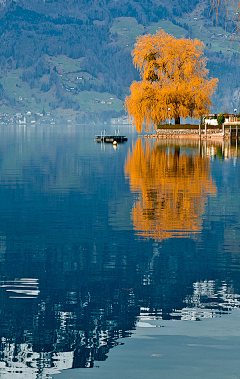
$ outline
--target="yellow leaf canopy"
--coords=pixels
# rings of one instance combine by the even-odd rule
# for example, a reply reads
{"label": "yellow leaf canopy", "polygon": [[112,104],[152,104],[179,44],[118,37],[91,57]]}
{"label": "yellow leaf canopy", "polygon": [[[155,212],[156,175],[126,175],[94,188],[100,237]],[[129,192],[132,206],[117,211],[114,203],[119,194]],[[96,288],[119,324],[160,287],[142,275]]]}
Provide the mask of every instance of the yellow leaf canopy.
{"label": "yellow leaf canopy", "polygon": [[151,126],[156,126],[167,119],[175,118],[175,123],[180,123],[180,117],[189,117],[197,118],[209,112],[209,108],[211,104],[210,98],[217,84],[218,79],[208,79],[208,71],[206,68],[206,59],[203,55],[204,44],[197,39],[193,40],[181,38],[177,39],[161,30],[152,35],[146,35],[138,37],[136,45],[132,53],[133,57],[133,61],[140,73],[142,80],[138,82],[133,82],[130,89],[132,93],[126,98],[125,105],[128,112],[132,117],[138,131],[141,132],[144,123],[146,130],[151,130]]}

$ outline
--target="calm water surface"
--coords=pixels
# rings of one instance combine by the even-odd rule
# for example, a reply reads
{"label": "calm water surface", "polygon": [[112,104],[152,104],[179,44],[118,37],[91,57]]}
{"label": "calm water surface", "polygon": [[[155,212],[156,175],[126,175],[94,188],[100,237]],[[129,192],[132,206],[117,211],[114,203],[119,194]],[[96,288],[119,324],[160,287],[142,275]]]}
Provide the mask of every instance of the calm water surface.
{"label": "calm water surface", "polygon": [[[69,368],[85,368],[89,370],[108,358],[108,353],[130,338],[138,323],[148,320],[186,320],[191,325],[208,317],[213,327],[219,318],[227,321],[234,309],[240,308],[240,167],[239,162],[240,150],[236,144],[189,141],[173,142],[139,139],[129,126],[121,127],[121,134],[128,136],[128,141],[114,148],[111,144],[99,144],[92,139],[102,130],[97,126],[55,126],[1,126],[0,131],[0,332],[1,344],[0,377],[19,379],[44,379]],[[114,127],[108,127],[108,132],[114,134]]]}

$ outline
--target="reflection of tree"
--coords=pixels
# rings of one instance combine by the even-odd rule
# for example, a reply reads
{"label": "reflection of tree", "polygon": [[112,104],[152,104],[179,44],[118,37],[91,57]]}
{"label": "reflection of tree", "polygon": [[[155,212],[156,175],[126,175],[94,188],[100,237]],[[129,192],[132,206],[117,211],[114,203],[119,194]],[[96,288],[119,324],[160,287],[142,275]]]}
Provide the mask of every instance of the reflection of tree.
{"label": "reflection of tree", "polygon": [[180,237],[193,233],[199,232],[201,228],[201,221],[200,217],[202,214],[207,195],[212,195],[216,193],[216,188],[211,179],[209,173],[209,164],[207,159],[196,155],[189,156],[185,153],[180,155],[180,148],[176,146],[174,151],[169,152],[156,146],[151,149],[151,142],[146,141],[144,148],[141,140],[139,139],[134,147],[133,152],[129,154],[125,167],[125,173],[130,179],[130,183],[132,191],[137,192],[141,195],[138,201],[134,204],[132,212],[134,227],[139,233],[137,234],[148,238],[152,237],[160,241],[165,238],[170,238],[175,236]]}

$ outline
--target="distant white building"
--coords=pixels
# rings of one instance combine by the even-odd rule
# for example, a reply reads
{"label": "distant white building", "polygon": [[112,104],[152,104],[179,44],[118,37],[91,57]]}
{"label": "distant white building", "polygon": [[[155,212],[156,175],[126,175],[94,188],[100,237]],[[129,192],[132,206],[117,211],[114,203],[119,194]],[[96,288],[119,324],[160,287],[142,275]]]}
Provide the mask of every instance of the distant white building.
{"label": "distant white building", "polygon": [[205,123],[208,125],[214,126],[218,126],[218,122],[217,119],[207,119],[209,118],[205,119]]}

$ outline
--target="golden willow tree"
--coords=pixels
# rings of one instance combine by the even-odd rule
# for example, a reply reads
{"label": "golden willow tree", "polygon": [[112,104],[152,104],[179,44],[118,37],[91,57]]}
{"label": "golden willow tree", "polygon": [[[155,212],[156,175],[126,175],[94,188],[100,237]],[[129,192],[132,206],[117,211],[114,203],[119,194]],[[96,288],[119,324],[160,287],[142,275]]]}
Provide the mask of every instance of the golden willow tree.
{"label": "golden willow tree", "polygon": [[138,235],[148,238],[153,238],[158,241],[169,238],[178,237],[186,237],[201,231],[202,223],[202,216],[207,197],[216,193],[216,188],[210,176],[209,169],[209,162],[207,158],[201,157],[197,154],[192,156],[185,154],[180,154],[178,150],[172,152],[155,144],[152,149],[150,140],[143,145],[141,140],[138,140],[131,153],[129,153],[125,166],[125,175],[130,179],[130,186],[132,191],[139,194],[139,198],[135,203],[132,210],[132,215],[134,227]]}
{"label": "golden willow tree", "polygon": [[208,71],[206,68],[206,59],[203,55],[204,44],[197,39],[193,40],[181,38],[177,39],[161,30],[152,35],[146,35],[138,37],[135,47],[132,53],[133,57],[133,61],[140,73],[142,80],[138,82],[134,81],[130,88],[131,94],[126,98],[125,105],[129,115],[133,117],[133,122],[140,133],[144,124],[147,131],[150,130],[152,125],[155,127],[168,119],[175,118],[175,124],[180,124],[180,117],[189,117],[198,118],[208,112],[211,104],[210,97],[212,95],[217,83],[218,79],[208,79]]}

